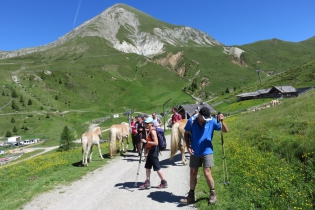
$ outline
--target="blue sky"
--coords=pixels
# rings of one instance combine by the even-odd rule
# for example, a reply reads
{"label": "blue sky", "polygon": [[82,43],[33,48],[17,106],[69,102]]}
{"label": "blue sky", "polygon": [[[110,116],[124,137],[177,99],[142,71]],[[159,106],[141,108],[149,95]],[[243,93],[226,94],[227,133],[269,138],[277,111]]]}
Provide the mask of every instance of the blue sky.
{"label": "blue sky", "polygon": [[256,41],[277,38],[285,41],[298,42],[315,36],[315,0],[215,0],[201,0],[197,1],[173,0],[160,0],[156,1],[140,0],[123,0],[119,1],[107,0],[0,0],[0,50],[7,50],[7,51],[47,44],[56,40],[81,24],[103,12],[104,10],[117,3],[123,3],[133,7],[158,19],[172,24],[184,26],[189,26],[204,32],[225,45],[239,45],[251,43]]}

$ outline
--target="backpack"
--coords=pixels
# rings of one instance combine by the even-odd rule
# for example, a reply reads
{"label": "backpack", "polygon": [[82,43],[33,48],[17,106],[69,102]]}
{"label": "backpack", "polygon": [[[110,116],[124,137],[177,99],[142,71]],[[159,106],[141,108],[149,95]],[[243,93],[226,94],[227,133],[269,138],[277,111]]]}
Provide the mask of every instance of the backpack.
{"label": "backpack", "polygon": [[164,134],[164,130],[162,128],[158,127],[156,128],[154,129],[156,129],[158,141],[158,145],[159,151],[161,151],[165,150],[167,146],[166,139]]}

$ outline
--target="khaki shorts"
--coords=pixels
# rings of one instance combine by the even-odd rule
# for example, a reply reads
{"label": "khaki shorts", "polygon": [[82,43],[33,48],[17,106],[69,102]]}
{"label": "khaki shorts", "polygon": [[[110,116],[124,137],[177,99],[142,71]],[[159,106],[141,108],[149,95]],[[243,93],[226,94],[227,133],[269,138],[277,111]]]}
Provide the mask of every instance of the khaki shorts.
{"label": "khaki shorts", "polygon": [[208,154],[210,155],[200,156],[190,156],[190,162],[189,166],[192,168],[198,168],[202,166],[205,168],[212,168],[210,167],[214,166],[214,161],[213,154]]}

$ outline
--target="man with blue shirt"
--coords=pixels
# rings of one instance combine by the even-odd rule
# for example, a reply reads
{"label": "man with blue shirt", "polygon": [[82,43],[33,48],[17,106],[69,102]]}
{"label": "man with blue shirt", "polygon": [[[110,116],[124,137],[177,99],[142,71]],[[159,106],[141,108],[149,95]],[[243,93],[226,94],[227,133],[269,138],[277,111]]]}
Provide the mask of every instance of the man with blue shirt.
{"label": "man with blue shirt", "polygon": [[[187,146],[187,150],[190,155],[190,190],[187,197],[179,201],[183,204],[190,204],[195,202],[195,195],[194,191],[197,183],[197,178],[198,168],[202,166],[207,183],[210,189],[209,204],[215,203],[217,199],[214,188],[214,181],[211,172],[211,167],[214,166],[213,149],[212,139],[214,130],[220,131],[222,128],[222,132],[227,132],[228,129],[225,123],[223,114],[218,115],[218,120],[211,117],[210,110],[206,107],[200,108],[199,115],[195,115],[190,118],[189,119],[185,127],[185,134],[184,138]],[[191,132],[191,139],[188,137]]]}

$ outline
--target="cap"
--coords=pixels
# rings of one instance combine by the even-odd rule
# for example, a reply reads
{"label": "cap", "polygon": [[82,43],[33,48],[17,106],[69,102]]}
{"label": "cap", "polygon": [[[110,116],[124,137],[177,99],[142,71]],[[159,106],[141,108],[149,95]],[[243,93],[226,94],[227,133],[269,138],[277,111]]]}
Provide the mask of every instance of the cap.
{"label": "cap", "polygon": [[142,118],[146,117],[144,118],[150,117],[146,114],[144,114],[143,113]]}
{"label": "cap", "polygon": [[205,121],[210,121],[212,117],[211,118],[211,113],[209,109],[210,108],[204,107],[202,107],[199,112],[202,116]]}
{"label": "cap", "polygon": [[152,117],[148,117],[147,119],[146,117],[145,123],[149,123],[153,122],[153,118]]}
{"label": "cap", "polygon": [[142,116],[141,115],[137,115],[136,118],[140,118],[138,117],[142,118]]}

